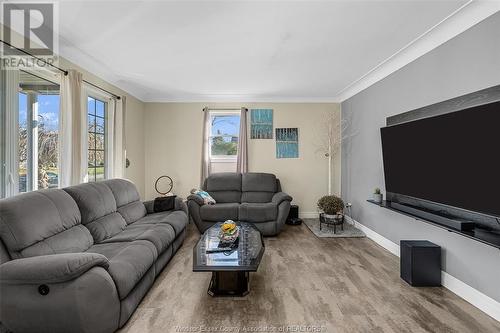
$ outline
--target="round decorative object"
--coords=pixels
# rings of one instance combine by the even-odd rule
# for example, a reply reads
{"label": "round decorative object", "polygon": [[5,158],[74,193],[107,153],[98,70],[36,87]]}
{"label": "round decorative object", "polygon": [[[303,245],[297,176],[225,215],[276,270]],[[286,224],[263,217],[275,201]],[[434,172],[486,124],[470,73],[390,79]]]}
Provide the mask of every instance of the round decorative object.
{"label": "round decorative object", "polygon": [[171,177],[165,175],[158,177],[155,183],[155,191],[161,195],[165,195],[171,192],[171,191],[173,187],[173,181]]}

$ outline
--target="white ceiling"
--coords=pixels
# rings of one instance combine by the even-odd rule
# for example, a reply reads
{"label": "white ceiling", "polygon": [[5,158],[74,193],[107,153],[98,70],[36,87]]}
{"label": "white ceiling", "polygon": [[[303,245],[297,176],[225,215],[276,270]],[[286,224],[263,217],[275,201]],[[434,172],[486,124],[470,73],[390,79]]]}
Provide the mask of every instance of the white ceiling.
{"label": "white ceiling", "polygon": [[435,1],[188,1],[69,1],[60,3],[60,52],[62,56],[103,78],[144,101],[335,101],[348,87],[464,5],[467,1]]}

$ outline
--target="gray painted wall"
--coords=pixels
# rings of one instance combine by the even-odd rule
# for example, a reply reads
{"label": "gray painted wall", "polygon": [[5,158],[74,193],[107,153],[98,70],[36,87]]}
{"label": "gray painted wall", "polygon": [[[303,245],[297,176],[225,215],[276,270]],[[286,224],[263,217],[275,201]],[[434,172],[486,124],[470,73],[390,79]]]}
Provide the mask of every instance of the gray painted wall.
{"label": "gray painted wall", "polygon": [[[351,136],[344,140],[342,147],[342,197],[353,204],[353,218],[385,237],[398,244],[401,239],[427,239],[443,247],[443,270],[494,299],[500,302],[500,251],[495,248],[371,204],[366,202],[375,187],[379,187],[384,190],[384,181],[380,134],[379,129],[384,126],[387,117],[489,87],[500,84],[500,12],[487,19],[342,103],[342,116],[351,123],[347,131]],[[500,151],[500,142],[491,147]],[[472,177],[475,175],[464,175],[464,177]],[[443,136],[447,132],[443,128]]]}

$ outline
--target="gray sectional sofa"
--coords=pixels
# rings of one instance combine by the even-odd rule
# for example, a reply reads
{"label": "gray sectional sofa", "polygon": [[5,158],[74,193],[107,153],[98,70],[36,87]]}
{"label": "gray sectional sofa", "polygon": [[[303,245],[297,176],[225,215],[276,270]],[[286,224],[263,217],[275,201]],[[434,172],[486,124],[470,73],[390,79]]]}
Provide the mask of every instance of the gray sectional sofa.
{"label": "gray sectional sofa", "polygon": [[0,321],[6,328],[15,332],[46,332],[57,333],[80,332],[84,333],[113,332],[124,325],[163,269],[183,242],[188,221],[187,208],[180,198],[176,198],[175,210],[153,214],[152,202],[141,203],[136,187],[129,181],[116,179],[95,183],[89,183],[61,189],[44,190],[26,193],[0,201]]}
{"label": "gray sectional sofa", "polygon": [[190,217],[194,222],[201,234],[216,222],[228,220],[250,222],[254,224],[264,236],[270,236],[277,235],[281,230],[288,215],[292,198],[288,194],[281,192],[281,184],[274,174],[264,173],[216,173],[209,176],[204,182],[202,189],[210,194],[218,202],[214,205],[204,205],[203,201],[198,195],[191,195],[187,198]]}

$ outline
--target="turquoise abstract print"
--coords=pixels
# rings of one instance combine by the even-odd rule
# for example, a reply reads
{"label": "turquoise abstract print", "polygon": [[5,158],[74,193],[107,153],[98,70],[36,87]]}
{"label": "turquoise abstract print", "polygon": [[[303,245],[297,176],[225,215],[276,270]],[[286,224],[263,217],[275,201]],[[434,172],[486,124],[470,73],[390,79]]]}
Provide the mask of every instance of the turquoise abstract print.
{"label": "turquoise abstract print", "polygon": [[273,139],[273,109],[251,109],[251,139]]}
{"label": "turquoise abstract print", "polygon": [[298,128],[276,128],[276,158],[299,158],[298,137]]}

